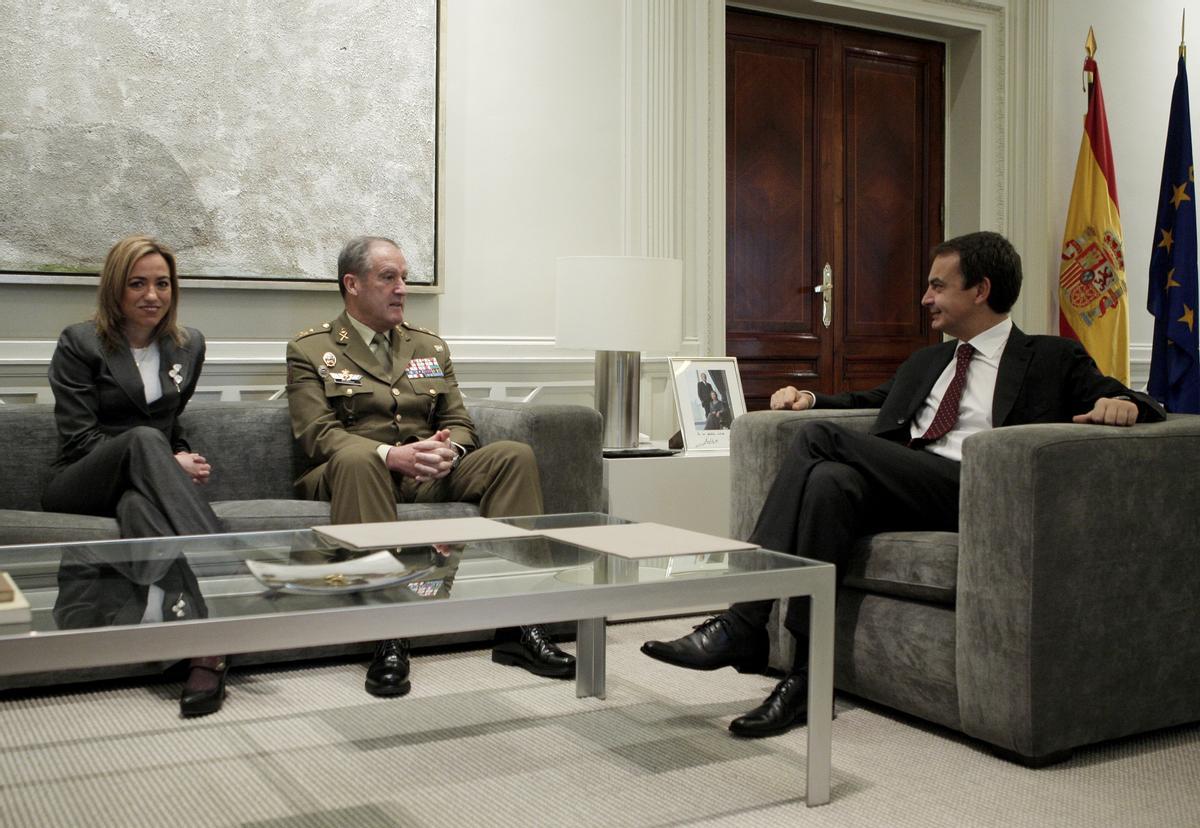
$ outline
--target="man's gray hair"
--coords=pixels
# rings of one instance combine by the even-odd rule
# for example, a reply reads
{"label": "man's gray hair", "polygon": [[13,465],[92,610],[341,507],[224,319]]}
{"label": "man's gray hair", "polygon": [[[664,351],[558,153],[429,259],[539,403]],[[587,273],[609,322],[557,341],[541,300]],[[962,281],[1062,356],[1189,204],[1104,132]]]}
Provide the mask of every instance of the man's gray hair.
{"label": "man's gray hair", "polygon": [[399,245],[394,241],[385,237],[364,235],[351,238],[344,246],[339,254],[337,266],[339,290],[343,298],[347,295],[344,278],[347,273],[353,273],[357,276],[364,277],[370,270],[370,250],[373,244],[379,242],[386,243],[398,249]]}

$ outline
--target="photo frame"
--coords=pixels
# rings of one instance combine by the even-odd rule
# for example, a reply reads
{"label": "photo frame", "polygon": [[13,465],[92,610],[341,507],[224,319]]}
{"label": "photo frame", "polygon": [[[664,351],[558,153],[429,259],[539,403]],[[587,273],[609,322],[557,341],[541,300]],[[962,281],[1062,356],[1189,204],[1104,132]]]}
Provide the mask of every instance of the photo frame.
{"label": "photo frame", "polygon": [[747,413],[736,358],[707,358],[701,359],[669,358],[678,420],[685,450],[689,452],[729,451],[730,426],[735,418]]}

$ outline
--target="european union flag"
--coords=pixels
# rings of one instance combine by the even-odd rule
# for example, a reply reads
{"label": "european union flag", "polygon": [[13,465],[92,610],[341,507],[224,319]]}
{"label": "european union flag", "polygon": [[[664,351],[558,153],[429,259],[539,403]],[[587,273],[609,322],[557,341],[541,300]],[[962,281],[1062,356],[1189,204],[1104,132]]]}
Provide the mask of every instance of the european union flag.
{"label": "european union flag", "polygon": [[1196,210],[1188,88],[1185,59],[1182,46],[1171,106],[1161,184],[1155,243],[1151,256],[1147,308],[1155,318],[1152,356],[1148,392],[1172,412],[1200,413],[1200,345],[1196,326],[1198,286],[1197,266]]}

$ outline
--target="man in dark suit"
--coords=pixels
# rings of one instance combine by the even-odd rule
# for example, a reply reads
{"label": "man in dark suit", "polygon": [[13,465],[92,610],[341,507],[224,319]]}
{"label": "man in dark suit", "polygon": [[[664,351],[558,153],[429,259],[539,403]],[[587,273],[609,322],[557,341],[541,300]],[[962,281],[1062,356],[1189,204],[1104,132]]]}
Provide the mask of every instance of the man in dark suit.
{"label": "man in dark suit", "polygon": [[708,377],[706,373],[701,372],[698,376],[697,391],[698,397],[706,416],[711,413],[712,403],[712,395],[716,389],[708,382]]}
{"label": "man in dark suit", "polygon": [[[868,434],[855,433],[829,422],[806,422],[770,490],[750,540],[766,548],[838,563],[860,535],[889,530],[957,530],[960,465],[964,438],[989,428],[1034,423],[1068,422],[1123,426],[1165,418],[1157,401],[1101,374],[1079,343],[1058,337],[1026,335],[1013,325],[1008,315],[1021,287],[1021,259],[1008,241],[995,233],[981,231],[946,241],[936,248],[922,304],[930,313],[932,328],[954,339],[915,352],[885,384],[868,391],[829,395],[787,387],[772,394],[772,409],[879,408],[879,414]],[[746,672],[762,671],[768,657],[767,623],[773,601],[739,603],[677,640],[645,642],[641,650],[651,657],[685,668],[708,670],[731,666]],[[796,655],[790,672],[760,706],[730,723],[731,732],[745,737],[774,736],[806,721],[809,599],[790,599],[784,625],[796,639]]]}

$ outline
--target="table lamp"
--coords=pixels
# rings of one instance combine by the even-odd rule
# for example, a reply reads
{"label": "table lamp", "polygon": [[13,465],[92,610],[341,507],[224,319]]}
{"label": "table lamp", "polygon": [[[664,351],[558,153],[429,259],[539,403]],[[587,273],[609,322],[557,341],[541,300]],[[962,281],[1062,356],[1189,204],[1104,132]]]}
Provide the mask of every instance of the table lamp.
{"label": "table lamp", "polygon": [[556,277],[556,343],[557,347],[595,350],[595,402],[604,419],[603,445],[606,450],[629,450],[638,448],[640,393],[640,352],[674,353],[679,349],[682,337],[682,261],[677,259],[613,256],[574,256],[557,258]]}

